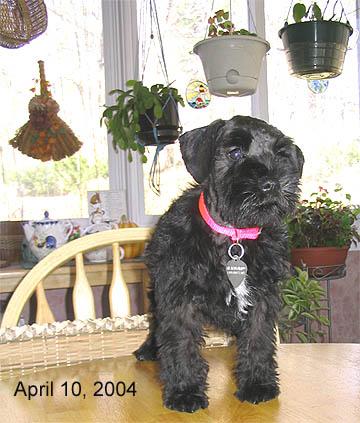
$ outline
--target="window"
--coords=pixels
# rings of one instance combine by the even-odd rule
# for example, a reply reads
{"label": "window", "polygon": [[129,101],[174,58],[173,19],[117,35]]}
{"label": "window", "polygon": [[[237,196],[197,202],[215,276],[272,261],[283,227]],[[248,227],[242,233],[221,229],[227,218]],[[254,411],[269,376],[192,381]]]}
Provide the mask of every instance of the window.
{"label": "window", "polygon": [[[195,2],[191,0],[176,2],[169,0],[165,0],[158,3],[158,16],[162,35],[164,51],[169,77],[169,81],[174,81],[173,86],[179,89],[180,94],[185,98],[186,87],[191,80],[200,80],[206,82],[201,62],[198,56],[192,53],[192,49],[195,43],[205,37],[207,19],[210,14],[209,9],[211,5],[208,0],[199,0]],[[173,145],[167,146],[160,154],[161,182],[159,198],[150,188],[148,177],[156,147],[149,147],[148,160],[144,167],[145,213],[159,215],[166,211],[171,201],[179,196],[182,191],[187,188],[192,180],[183,163],[178,142]],[[219,118],[228,119],[237,114],[251,115],[251,97],[233,98],[221,98],[213,96],[210,104],[206,109],[193,110],[187,103],[184,108],[179,105],[179,114],[184,133],[194,128],[204,126]],[[144,74],[144,85],[151,85],[155,83],[166,83],[160,65],[158,43],[152,43]],[[232,2],[233,20],[238,26],[247,27],[248,18],[246,1],[238,0]],[[140,37],[149,36],[150,19],[147,15],[146,31],[142,25]],[[138,14],[144,13],[144,1],[138,0]],[[140,51],[140,65],[144,63],[144,52]],[[218,8],[225,7],[222,3]]]}
{"label": "window", "polygon": [[[26,46],[16,50],[1,49],[0,74],[1,109],[0,144],[0,193],[1,197],[0,220],[40,219],[44,211],[48,210],[52,218],[70,218],[87,217],[88,213],[86,191],[108,189],[108,149],[105,129],[100,127],[101,106],[105,103],[105,94],[102,43],[102,18],[100,1],[72,0],[46,0],[49,23],[46,32]],[[52,85],[51,89],[53,97],[60,105],[59,115],[72,129],[83,144],[81,150],[72,157],[56,162],[42,162],[23,155],[9,145],[8,141],[14,137],[16,130],[28,120],[28,103],[34,94],[29,90],[36,85],[34,79],[38,77],[38,60],[44,60],[46,76]]]}
{"label": "window", "polygon": [[[359,109],[359,94],[358,53],[356,47],[356,33],[350,38],[349,45],[354,47],[347,51],[342,75],[329,81],[328,89],[323,94],[314,94],[308,89],[307,82],[289,75],[282,43],[278,35],[278,31],[282,26],[286,17],[289,5],[282,2],[265,2],[265,17],[267,38],[271,45],[267,63],[268,77],[269,121],[285,133],[293,138],[303,151],[306,159],[303,178],[303,196],[307,196],[320,186],[327,187],[332,190],[338,182],[344,187],[344,191],[350,193],[354,203],[360,203],[360,192],[358,185],[360,170],[360,132]],[[356,28],[356,17],[354,12],[356,8],[356,0],[343,0],[343,4],[346,12],[350,13],[349,18],[351,24]],[[326,2],[318,2],[321,7]]]}

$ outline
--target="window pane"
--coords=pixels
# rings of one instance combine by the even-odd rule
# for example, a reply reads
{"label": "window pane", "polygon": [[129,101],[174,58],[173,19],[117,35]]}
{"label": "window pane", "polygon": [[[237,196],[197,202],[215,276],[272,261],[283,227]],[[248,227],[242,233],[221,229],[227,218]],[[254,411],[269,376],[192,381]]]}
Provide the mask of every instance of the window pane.
{"label": "window pane", "polygon": [[[190,53],[195,43],[203,39],[205,35],[207,18],[212,14],[209,10],[211,5],[208,0],[199,0],[195,2],[191,0],[177,1],[165,0],[159,3],[158,12],[166,62],[170,81],[174,81],[173,86],[179,89],[180,94],[185,98],[185,90],[191,80],[200,80],[206,83],[201,62],[197,55]],[[145,214],[162,214],[168,207],[171,201],[179,196],[182,190],[188,187],[192,179],[187,172],[182,160],[178,141],[174,145],[168,146],[160,153],[161,183],[161,193],[160,198],[150,190],[148,179],[155,147],[149,148],[148,161],[144,166]],[[204,109],[193,109],[187,105],[183,108],[179,107],[180,120],[184,132],[199,127],[206,125],[219,118],[228,119],[237,114],[251,115],[251,97],[234,98],[222,98],[213,96],[209,106]],[[160,67],[158,44],[153,43],[151,47],[145,70],[144,84],[149,86],[155,83],[166,83]],[[233,21],[237,27],[247,28],[247,11],[246,2],[240,0],[232,1]],[[150,36],[150,26],[149,17],[147,17],[145,28],[141,26],[141,37]],[[144,13],[143,1],[139,0],[138,5],[139,16]],[[144,52],[140,50],[140,63],[143,63]],[[220,4],[214,7],[224,7]]]}
{"label": "window pane", "polygon": [[[320,186],[328,187],[331,191],[337,183],[341,184],[346,192],[350,192],[355,203],[360,203],[360,192],[358,185],[360,170],[359,80],[357,50],[355,44],[356,33],[350,39],[349,46],[354,45],[353,49],[347,51],[342,75],[329,81],[328,89],[323,94],[314,94],[308,89],[306,81],[289,75],[282,43],[278,36],[278,31],[283,25],[289,5],[282,2],[265,2],[265,17],[267,38],[272,47],[268,59],[269,113],[270,122],[287,134],[291,136],[302,149],[305,156],[305,163],[303,181],[303,195],[307,196]],[[347,12],[356,11],[356,0],[347,0],[342,2]],[[350,23],[356,28],[355,12],[349,15]],[[318,2],[322,8],[326,2]]]}
{"label": "window pane", "polygon": [[[101,2],[82,0],[46,0],[49,22],[47,31],[28,45],[16,50],[1,49],[0,74],[1,109],[0,144],[0,193],[2,198],[0,210],[0,220],[37,219],[42,217],[44,211],[48,210],[52,218],[83,217],[88,216],[86,191],[109,189],[108,176],[106,130],[99,125],[105,91],[103,63]],[[42,162],[26,156],[11,147],[8,142],[28,119],[28,103],[34,94],[29,90],[36,85],[34,79],[38,77],[38,60],[44,60],[46,76],[50,83],[53,98],[59,103],[60,109],[59,115],[70,127],[83,144],[81,150],[72,157],[56,162]]]}

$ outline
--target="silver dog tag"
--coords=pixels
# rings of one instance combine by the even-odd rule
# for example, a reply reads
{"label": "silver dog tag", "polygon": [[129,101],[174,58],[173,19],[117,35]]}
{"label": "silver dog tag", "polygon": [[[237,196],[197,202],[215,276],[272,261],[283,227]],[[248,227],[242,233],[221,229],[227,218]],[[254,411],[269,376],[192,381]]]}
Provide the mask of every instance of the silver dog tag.
{"label": "silver dog tag", "polygon": [[232,285],[235,291],[237,291],[237,289],[244,281],[246,277],[247,273],[247,265],[242,260],[238,259],[232,259],[227,262],[226,267],[226,271],[228,278]]}

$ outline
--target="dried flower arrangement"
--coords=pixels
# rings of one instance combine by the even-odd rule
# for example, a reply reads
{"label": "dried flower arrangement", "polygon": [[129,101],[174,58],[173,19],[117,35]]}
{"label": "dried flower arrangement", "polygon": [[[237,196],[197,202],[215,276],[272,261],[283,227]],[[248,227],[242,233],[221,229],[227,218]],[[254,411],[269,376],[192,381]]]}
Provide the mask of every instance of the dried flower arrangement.
{"label": "dried flower arrangement", "polygon": [[18,130],[16,136],[9,142],[13,147],[18,149],[24,154],[36,159],[44,161],[54,160],[57,161],[72,155],[79,150],[82,144],[64,121],[57,116],[60,108],[57,102],[52,98],[49,89],[49,84],[45,77],[44,65],[44,61],[39,61],[40,77],[40,95],[36,95],[29,101],[29,121]]}

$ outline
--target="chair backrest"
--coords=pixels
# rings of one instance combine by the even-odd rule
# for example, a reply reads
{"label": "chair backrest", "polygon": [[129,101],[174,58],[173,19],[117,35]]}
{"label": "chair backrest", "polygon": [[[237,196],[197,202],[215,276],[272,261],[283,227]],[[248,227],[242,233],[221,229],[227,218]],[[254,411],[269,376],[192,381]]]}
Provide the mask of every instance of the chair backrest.
{"label": "chair backrest", "polygon": [[89,235],[70,242],[55,250],[39,262],[24,278],[14,292],[6,308],[1,324],[1,328],[17,326],[23,307],[36,289],[37,305],[36,323],[51,323],[55,320],[47,301],[43,286],[43,280],[56,268],[74,258],[76,263],[76,276],[73,293],[73,302],[75,318],[79,320],[94,319],[95,315],[94,299],[91,287],[87,279],[84,266],[83,253],[90,250],[106,246],[112,244],[113,256],[113,273],[109,296],[111,317],[124,317],[130,315],[130,308],[129,293],[121,271],[119,248],[121,244],[145,241],[149,239],[152,229],[148,228],[126,228],[106,231]]}

